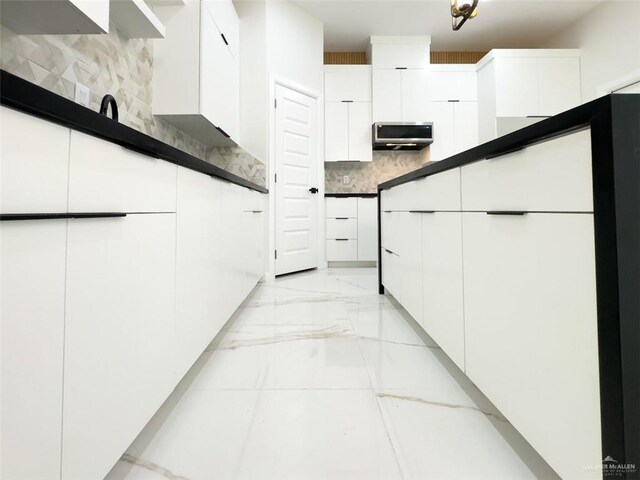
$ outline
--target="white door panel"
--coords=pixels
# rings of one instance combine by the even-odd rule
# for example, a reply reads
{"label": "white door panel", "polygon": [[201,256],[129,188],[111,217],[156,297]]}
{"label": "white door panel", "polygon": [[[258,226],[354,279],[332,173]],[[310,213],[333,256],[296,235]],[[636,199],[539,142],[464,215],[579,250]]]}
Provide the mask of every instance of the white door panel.
{"label": "white door panel", "polygon": [[310,192],[310,188],[318,187],[317,170],[317,100],[281,86],[276,86],[277,107],[276,112],[276,173],[277,177],[276,190],[276,275],[317,267],[317,204],[319,196]]}

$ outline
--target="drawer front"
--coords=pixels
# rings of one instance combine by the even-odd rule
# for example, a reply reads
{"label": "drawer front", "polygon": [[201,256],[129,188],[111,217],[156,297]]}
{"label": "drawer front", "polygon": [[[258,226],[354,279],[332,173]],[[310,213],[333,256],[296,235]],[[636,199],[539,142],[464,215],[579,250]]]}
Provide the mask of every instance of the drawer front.
{"label": "drawer front", "polygon": [[381,215],[381,247],[396,253],[398,253],[401,247],[400,245],[402,240],[400,234],[401,212],[383,212]]}
{"label": "drawer front", "polygon": [[106,211],[119,212],[176,212],[176,186],[177,168],[174,164],[131,151],[115,144],[74,131],[71,134],[71,143],[69,174],[69,211],[76,212]]}
{"label": "drawer front", "polygon": [[327,261],[357,261],[357,240],[352,239],[350,240],[327,240]]}
{"label": "drawer front", "polygon": [[400,257],[393,253],[383,248],[381,252],[382,266],[382,279],[383,285],[386,291],[394,296],[398,302],[402,303],[401,294],[401,286]]}
{"label": "drawer front", "polygon": [[244,206],[244,210],[250,212],[265,211],[266,207],[266,196],[259,192],[251,190],[247,188],[239,187],[243,189]]}
{"label": "drawer front", "polygon": [[343,238],[350,239],[357,239],[357,226],[358,220],[355,218],[350,218],[343,217],[339,218],[331,218],[327,219],[327,239],[339,239]]}
{"label": "drawer front", "polygon": [[326,217],[329,218],[345,217],[350,218],[357,218],[357,197],[338,198],[328,197],[326,200]]}
{"label": "drawer front", "polygon": [[498,158],[486,160],[462,167],[462,210],[480,211],[495,210],[516,210],[550,212],[593,212],[591,161],[590,130],[586,130],[550,140]]}
{"label": "drawer front", "polygon": [[413,182],[415,185],[411,193],[411,197],[408,202],[408,210],[461,211],[460,184],[460,168],[455,169],[450,170],[417,180]]}
{"label": "drawer front", "polygon": [[46,121],[2,107],[0,125],[0,205],[1,213],[62,213],[67,211],[69,150],[69,140],[70,130]]}

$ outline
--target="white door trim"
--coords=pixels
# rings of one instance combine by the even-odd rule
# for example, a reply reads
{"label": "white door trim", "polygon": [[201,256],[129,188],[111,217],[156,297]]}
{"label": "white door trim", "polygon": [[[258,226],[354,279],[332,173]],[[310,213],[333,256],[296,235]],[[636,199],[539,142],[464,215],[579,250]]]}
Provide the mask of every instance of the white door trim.
{"label": "white door trim", "polygon": [[268,150],[267,186],[269,190],[268,221],[268,248],[267,253],[268,265],[267,279],[275,279],[275,258],[274,254],[276,245],[275,226],[275,198],[276,144],[275,140],[276,128],[276,114],[274,106],[276,95],[276,86],[282,86],[317,100],[317,117],[318,140],[317,144],[318,162],[317,170],[318,176],[318,209],[317,228],[318,236],[317,249],[318,259],[317,264],[319,269],[327,267],[326,256],[325,252],[326,248],[325,218],[324,185],[324,104],[323,93],[307,87],[284,77],[269,74],[269,96],[268,137],[269,141]]}

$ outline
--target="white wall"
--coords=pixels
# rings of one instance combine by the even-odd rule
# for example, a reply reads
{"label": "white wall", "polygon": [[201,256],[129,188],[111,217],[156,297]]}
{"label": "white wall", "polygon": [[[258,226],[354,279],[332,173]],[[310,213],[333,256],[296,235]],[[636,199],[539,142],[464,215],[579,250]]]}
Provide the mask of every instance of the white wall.
{"label": "white wall", "polygon": [[271,75],[288,79],[291,82],[299,84],[307,89],[323,92],[323,24],[290,2],[281,0],[276,0],[267,2],[267,30],[269,61],[269,71]]}
{"label": "white wall", "polygon": [[604,2],[568,28],[553,37],[541,47],[546,48],[581,48],[582,102],[589,101],[603,94],[598,88],[635,72],[640,73],[640,2],[634,1],[608,0]]}
{"label": "white wall", "polygon": [[[258,158],[264,159],[268,166],[267,185],[270,191],[269,200],[269,253],[275,250],[275,228],[274,224],[275,196],[274,172],[275,148],[272,138],[275,125],[275,112],[273,108],[276,83],[317,98],[319,115],[318,122],[318,186],[320,190],[318,197],[318,221],[319,239],[318,266],[325,266],[324,204],[323,198],[324,192],[324,108],[323,24],[287,0],[234,0],[240,20],[241,30],[240,80],[241,112],[241,145]],[[270,253],[267,277],[275,272],[275,260]]]}

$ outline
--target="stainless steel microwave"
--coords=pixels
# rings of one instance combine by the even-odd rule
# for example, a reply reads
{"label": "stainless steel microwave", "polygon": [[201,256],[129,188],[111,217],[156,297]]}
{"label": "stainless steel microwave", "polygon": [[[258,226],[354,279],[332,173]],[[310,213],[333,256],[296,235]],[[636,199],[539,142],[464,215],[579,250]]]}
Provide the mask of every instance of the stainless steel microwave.
{"label": "stainless steel microwave", "polygon": [[373,145],[373,150],[421,150],[433,142],[433,122],[375,122],[372,127]]}

